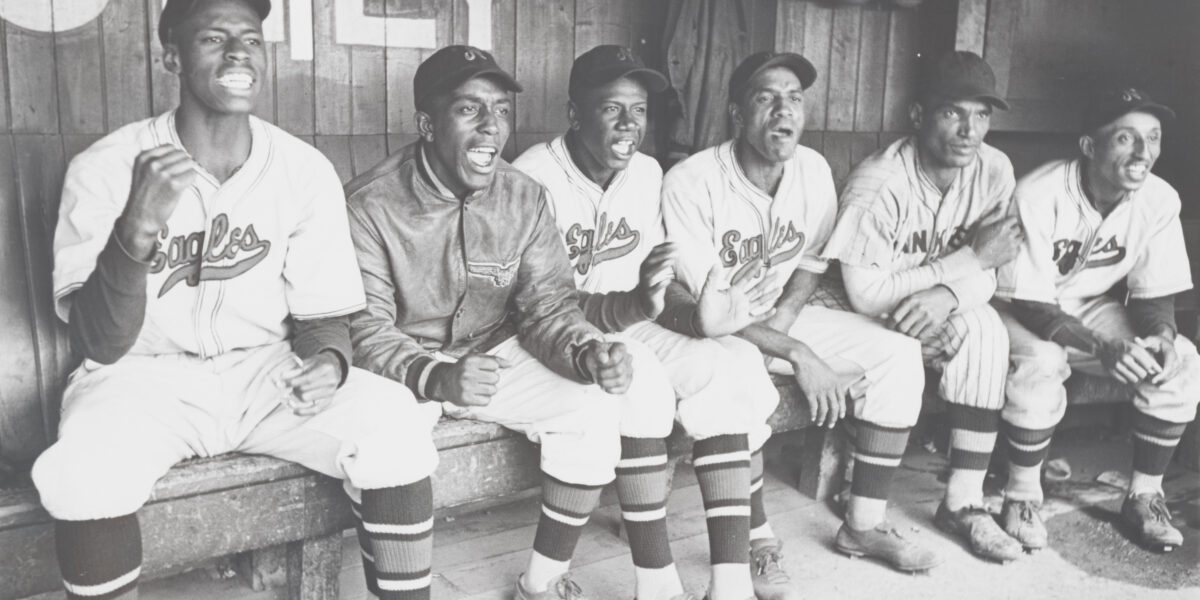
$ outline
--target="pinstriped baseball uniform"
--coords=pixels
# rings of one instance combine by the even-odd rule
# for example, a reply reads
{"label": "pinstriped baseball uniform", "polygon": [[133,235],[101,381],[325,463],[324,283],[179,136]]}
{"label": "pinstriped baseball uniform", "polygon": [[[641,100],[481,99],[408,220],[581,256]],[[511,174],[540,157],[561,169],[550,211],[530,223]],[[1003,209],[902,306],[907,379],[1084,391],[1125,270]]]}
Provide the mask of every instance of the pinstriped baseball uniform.
{"label": "pinstriped baseball uniform", "polygon": [[[601,293],[632,290],[638,286],[640,266],[652,249],[664,239],[660,198],[662,171],[655,160],[639,152],[634,155],[627,168],[617,172],[606,190],[587,177],[572,160],[563,136],[528,149],[512,163],[545,186],[578,286],[584,292]],[[672,332],[648,320],[625,328],[624,334],[649,346],[665,366],[679,400],[677,418],[689,433],[698,439],[732,433],[749,433],[751,451],[760,447],[771,434],[766,422],[778,403],[778,393],[766,372],[760,351],[751,344],[737,338],[697,339]]]}
{"label": "pinstriped baseball uniform", "polygon": [[[785,281],[795,269],[824,274],[828,263],[820,256],[832,232],[837,211],[837,198],[829,165],[818,153],[801,145],[784,165],[782,178],[774,196],[769,196],[750,182],[736,161],[733,140],[695,154],[674,167],[663,179],[663,210],[668,239],[681,245],[680,279],[696,294],[710,268],[718,263],[720,280],[725,284],[757,257],[763,259],[769,274]],[[917,341],[887,330],[867,317],[811,304],[803,309],[789,334],[812,348],[814,352],[834,368],[856,367],[866,372],[866,391],[854,404],[857,418],[886,427],[911,427],[919,411],[924,378]],[[791,367],[783,360],[773,360],[768,368],[784,373]]]}
{"label": "pinstriped baseball uniform", "polygon": [[[999,269],[997,296],[1006,300],[1018,299],[1057,304],[1066,312],[1082,320],[1084,325],[1109,336],[1130,340],[1134,335],[1122,305],[1105,293],[1120,281],[1126,280],[1131,298],[1156,298],[1188,290],[1193,285],[1179,215],[1181,203],[1178,193],[1165,181],[1151,172],[1141,188],[1132,192],[1104,218],[1091,204],[1081,186],[1082,159],[1052,161],[1023,177],[1016,189],[1015,206],[1027,237],[1016,259]],[[1100,374],[1104,373],[1093,358],[1042,340],[1006,315],[1012,341],[1013,368],[1009,376],[1008,401],[1015,411],[1019,409],[1031,428],[1053,426],[1065,410],[1066,396],[1061,384],[1069,372],[1067,365]],[[1140,383],[1133,402],[1140,412],[1174,423],[1188,423],[1194,416],[1200,380],[1195,346],[1182,334],[1176,337],[1176,350],[1185,362],[1184,372],[1174,380],[1161,386]]]}
{"label": "pinstriped baseball uniform", "polygon": [[[904,274],[912,289],[900,294],[904,297],[940,284],[955,292],[960,306],[934,336],[921,341],[925,362],[941,370],[940,393],[948,402],[998,411],[1003,405],[1008,346],[1007,334],[996,312],[986,304],[994,287],[994,274],[964,260],[963,247],[984,216],[998,207],[998,214],[1007,213],[1015,183],[1011,163],[1001,151],[982,143],[975,161],[961,170],[944,195],[919,167],[915,136],[908,136],[869,156],[852,171],[842,195],[838,223],[823,256],[847,265]],[[889,306],[883,312],[890,313],[896,306]]]}

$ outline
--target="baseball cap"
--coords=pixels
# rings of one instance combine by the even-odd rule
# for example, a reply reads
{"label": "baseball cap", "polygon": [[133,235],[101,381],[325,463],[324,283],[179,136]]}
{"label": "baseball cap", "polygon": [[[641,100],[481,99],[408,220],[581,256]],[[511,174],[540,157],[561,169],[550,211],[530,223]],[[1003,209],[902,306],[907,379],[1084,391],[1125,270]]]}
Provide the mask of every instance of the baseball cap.
{"label": "baseball cap", "polygon": [[1176,116],[1174,111],[1168,107],[1155,101],[1146,92],[1132,87],[1107,89],[1097,95],[1084,111],[1084,132],[1093,131],[1131,112],[1140,111],[1155,115],[1163,122],[1173,121]]}
{"label": "baseball cap", "polygon": [[584,91],[601,86],[622,77],[635,77],[652,93],[663,92],[669,85],[666,77],[657,71],[646,67],[642,60],[631,49],[617,45],[600,45],[586,52],[574,60],[569,79],[569,96],[574,99]]}
{"label": "baseball cap", "polygon": [[[209,0],[166,0],[161,14],[158,26],[158,36],[161,43],[165,46],[169,40],[170,30],[184,20],[198,7]],[[271,0],[239,0],[250,7],[258,14],[259,18],[265,20],[271,10]]]}
{"label": "baseball cap", "polygon": [[799,80],[803,89],[809,88],[818,76],[815,67],[801,55],[788,52],[778,53],[770,51],[765,51],[750,55],[739,64],[731,75],[729,83],[729,91],[731,99],[741,98],[750,82],[760,73],[770,68],[777,67],[789,68],[795,74]]}
{"label": "baseball cap", "polygon": [[523,88],[510,74],[500,68],[491,54],[479,48],[463,45],[451,45],[438,50],[419,65],[413,79],[413,86],[415,106],[423,106],[423,101],[436,94],[452,90],[468,80],[482,76],[493,76],[509,91],[521,92]]}
{"label": "baseball cap", "polygon": [[953,51],[940,56],[927,70],[920,92],[920,98],[924,101],[952,101],[972,99],[985,101],[1000,109],[1008,110],[1010,105],[997,93],[994,73],[988,64],[976,53],[965,51]]}

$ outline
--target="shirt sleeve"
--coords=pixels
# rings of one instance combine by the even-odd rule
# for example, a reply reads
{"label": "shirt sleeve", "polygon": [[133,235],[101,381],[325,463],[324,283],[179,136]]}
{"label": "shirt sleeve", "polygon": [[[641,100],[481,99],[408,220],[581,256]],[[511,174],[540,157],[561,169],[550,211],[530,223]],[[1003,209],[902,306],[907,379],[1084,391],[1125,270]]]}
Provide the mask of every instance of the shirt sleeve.
{"label": "shirt sleeve", "polygon": [[1058,297],[1056,287],[1057,267],[1055,263],[1052,237],[1055,226],[1055,198],[1022,186],[1017,186],[1012,204],[1025,235],[1025,239],[1015,258],[998,269],[996,296],[1011,300],[1024,300],[1049,304],[1058,304]]}
{"label": "shirt sleeve", "polygon": [[663,220],[667,241],[673,242],[678,246],[679,258],[677,262],[676,278],[692,295],[698,295],[712,266],[718,262],[717,251],[712,243],[714,236],[714,223],[710,196],[705,189],[683,184],[679,173],[669,173],[665,179],[661,193]]}
{"label": "shirt sleeve", "polygon": [[361,279],[358,275],[354,246],[350,237],[345,198],[341,185],[331,164],[323,159],[311,167],[314,177],[303,189],[311,193],[295,229],[289,237],[283,273],[286,284],[285,293],[292,318],[303,320],[350,314],[363,308],[365,304]]}
{"label": "shirt sleeve", "polygon": [[575,358],[581,347],[588,342],[600,338],[600,331],[585,319],[581,310],[573,276],[556,224],[543,190],[538,196],[532,237],[522,254],[517,274],[516,290],[513,299],[517,312],[518,334],[523,346],[543,364],[560,375],[573,380],[586,380],[586,376],[577,369]]}
{"label": "shirt sleeve", "polygon": [[812,230],[812,238],[806,247],[797,268],[820,275],[828,270],[828,259],[824,252],[829,243],[838,217],[838,199],[830,168],[827,163],[818,155],[812,164],[813,168],[804,174],[811,193],[803,200],[810,206],[817,209],[809,214],[810,222],[816,223]]}
{"label": "shirt sleeve", "polygon": [[1158,213],[1156,221],[1149,223],[1148,244],[1136,261],[1128,277],[1128,286],[1132,298],[1145,299],[1171,295],[1190,289],[1192,285],[1189,262],[1179,217],[1180,201],[1172,189],[1172,196],[1162,211]]}
{"label": "shirt sleeve", "polygon": [[428,398],[427,391],[430,376],[438,361],[413,338],[396,326],[396,290],[391,275],[385,242],[369,216],[352,204],[350,208],[350,230],[361,276],[361,286],[365,294],[365,308],[350,316],[350,330],[354,364],[375,373],[405,384],[419,398]]}

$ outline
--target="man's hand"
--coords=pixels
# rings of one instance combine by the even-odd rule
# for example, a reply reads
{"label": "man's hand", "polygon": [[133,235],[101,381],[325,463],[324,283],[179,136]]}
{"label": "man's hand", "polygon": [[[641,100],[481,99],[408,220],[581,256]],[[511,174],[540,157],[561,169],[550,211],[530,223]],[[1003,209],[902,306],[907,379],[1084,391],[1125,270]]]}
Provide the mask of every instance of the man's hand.
{"label": "man's hand", "polygon": [[292,391],[287,399],[287,404],[297,416],[312,416],[324,411],[332,401],[341,380],[341,365],[337,358],[329,352],[321,352],[305,360],[301,364],[282,374],[279,379],[283,385]]}
{"label": "man's hand", "polygon": [[497,391],[501,371],[511,365],[505,358],[485,354],[467,354],[454,363],[444,363],[433,367],[429,392],[431,398],[465,407],[488,405]]}
{"label": "man's hand", "polygon": [[1023,230],[1017,217],[1012,215],[987,222],[988,216],[1000,214],[998,206],[983,217],[984,221],[977,228],[970,243],[983,269],[991,269],[1002,265],[1015,258],[1025,237]]}
{"label": "man's hand", "polygon": [[648,320],[653,320],[661,314],[665,307],[665,293],[668,286],[674,278],[673,264],[677,250],[676,244],[668,242],[654,247],[642,263],[640,269],[639,283],[636,292],[640,308]]}
{"label": "man's hand", "polygon": [[776,278],[767,276],[761,266],[761,259],[757,259],[744,267],[741,275],[732,280],[728,289],[718,289],[716,282],[720,272],[720,266],[715,264],[709,272],[697,302],[696,323],[697,333],[704,337],[716,337],[733,334],[752,324],[765,320],[775,314],[774,305],[782,292],[782,287]]}
{"label": "man's hand", "polygon": [[1114,340],[1103,343],[1097,354],[1102,364],[1110,373],[1117,380],[1127,384],[1136,384],[1162,374],[1164,369],[1150,352],[1140,344],[1144,341],[1135,338],[1134,340]]}
{"label": "man's hand", "polygon": [[622,343],[593,340],[586,345],[582,351],[581,359],[581,365],[594,382],[598,384],[605,392],[612,394],[624,393],[630,385],[633,373],[632,358]]}
{"label": "man's hand", "polygon": [[1162,335],[1152,335],[1145,338],[1135,338],[1135,342],[1150,353],[1161,367],[1161,371],[1149,380],[1152,385],[1159,386],[1179,375],[1182,369],[1182,361],[1175,350],[1173,341]]}
{"label": "man's hand", "polygon": [[814,424],[831,428],[841,419],[845,419],[850,389],[862,375],[841,375],[836,372],[806,346],[801,345],[796,357],[791,360],[797,382],[807,401],[811,417]]}
{"label": "man's hand", "polygon": [[172,145],[163,145],[141,152],[136,158],[133,168],[131,190],[124,210],[120,218],[118,235],[128,251],[134,254],[136,258],[148,258],[150,254],[159,231],[165,228],[169,218],[176,208],[183,192],[191,186],[196,176],[195,163],[187,153]]}
{"label": "man's hand", "polygon": [[937,331],[946,321],[953,310],[957,308],[958,302],[954,294],[946,287],[938,285],[928,289],[914,293],[900,302],[886,320],[886,325],[896,331],[917,339],[923,339]]}

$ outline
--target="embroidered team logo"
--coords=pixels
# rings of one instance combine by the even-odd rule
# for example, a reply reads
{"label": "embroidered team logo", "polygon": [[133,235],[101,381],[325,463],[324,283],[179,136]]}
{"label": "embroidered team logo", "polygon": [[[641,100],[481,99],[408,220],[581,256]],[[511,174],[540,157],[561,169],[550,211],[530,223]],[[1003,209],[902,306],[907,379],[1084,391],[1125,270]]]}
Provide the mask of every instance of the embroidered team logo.
{"label": "embroidered team logo", "polygon": [[[1127,249],[1118,242],[1114,235],[1103,244],[1094,245],[1082,268],[1098,268],[1118,264],[1123,261],[1127,254]],[[1056,264],[1061,275],[1067,275],[1080,266],[1083,259],[1082,255],[1083,243],[1077,240],[1063,239],[1054,242],[1054,248],[1053,259]]]}
{"label": "embroidered team logo", "polygon": [[475,262],[468,261],[467,266],[468,274],[473,277],[487,279],[493,286],[502,288],[510,286],[518,270],[519,264],[519,259],[503,264],[499,263]]}
{"label": "embroidered team logo", "polygon": [[[243,229],[239,227],[229,228],[229,218],[224,212],[214,217],[207,240],[204,231],[175,236],[166,241],[166,233],[161,234],[164,241],[153,256],[150,273],[157,274],[168,268],[172,270],[161,286],[157,296],[160,298],[181,282],[190,287],[197,287],[201,281],[215,281],[232,279],[245,273],[265,259],[270,250],[271,242],[267,240],[260,240],[252,224]],[[236,259],[232,264],[218,265],[214,263]]]}
{"label": "embroidered team logo", "polygon": [[799,254],[805,246],[806,238],[805,234],[797,229],[794,223],[790,221],[785,224],[777,218],[769,229],[767,236],[760,234],[743,238],[739,230],[728,230],[721,236],[722,244],[719,254],[723,266],[728,267],[743,265],[734,275],[734,279],[738,278],[751,261],[757,258],[763,259],[763,265],[767,267],[789,260]]}
{"label": "embroidered team logo", "polygon": [[638,247],[641,237],[640,232],[630,227],[623,216],[615,223],[610,222],[606,212],[601,212],[595,229],[585,229],[578,222],[569,228],[564,237],[568,252],[568,256],[579,276],[587,275],[592,268],[602,263],[628,255]]}

